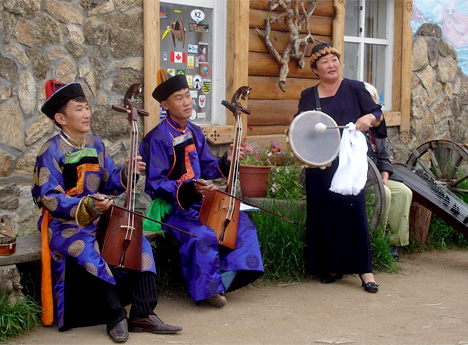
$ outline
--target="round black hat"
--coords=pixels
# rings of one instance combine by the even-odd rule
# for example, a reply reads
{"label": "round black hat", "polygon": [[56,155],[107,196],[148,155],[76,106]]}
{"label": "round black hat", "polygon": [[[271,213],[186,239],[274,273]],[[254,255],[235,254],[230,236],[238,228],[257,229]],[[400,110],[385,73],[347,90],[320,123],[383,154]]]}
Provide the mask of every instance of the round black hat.
{"label": "round black hat", "polygon": [[70,100],[75,99],[79,97],[86,97],[81,86],[79,83],[72,83],[64,85],[54,91],[51,95],[47,95],[47,90],[50,90],[49,86],[46,82],[46,101],[41,108],[41,111],[49,117],[49,118],[54,119],[54,115],[58,112],[60,108],[64,105]]}
{"label": "round black hat", "polygon": [[170,78],[163,82],[158,86],[155,89],[152,94],[153,98],[155,98],[159,102],[165,101],[169,96],[175,92],[183,89],[188,88],[187,80],[185,75],[177,75]]}

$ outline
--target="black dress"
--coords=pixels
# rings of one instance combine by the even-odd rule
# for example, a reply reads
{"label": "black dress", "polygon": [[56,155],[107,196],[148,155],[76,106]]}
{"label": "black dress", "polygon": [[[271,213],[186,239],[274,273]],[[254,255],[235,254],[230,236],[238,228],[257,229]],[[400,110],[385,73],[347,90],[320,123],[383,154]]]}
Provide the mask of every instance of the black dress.
{"label": "black dress", "polygon": [[[306,265],[307,271],[313,274],[322,275],[329,273],[342,273],[347,274],[372,272],[372,267],[366,209],[366,200],[365,189],[355,196],[351,195],[342,195],[329,191],[332,179],[339,162],[337,157],[328,169],[306,168],[307,219],[306,252]],[[351,122],[355,123],[359,117],[369,113],[374,113],[379,119],[381,115],[381,107],[374,102],[362,82],[345,79],[344,78],[335,96],[320,99],[321,110],[333,118],[340,125],[345,125]],[[299,103],[299,112],[317,109],[313,87],[303,91]]]}

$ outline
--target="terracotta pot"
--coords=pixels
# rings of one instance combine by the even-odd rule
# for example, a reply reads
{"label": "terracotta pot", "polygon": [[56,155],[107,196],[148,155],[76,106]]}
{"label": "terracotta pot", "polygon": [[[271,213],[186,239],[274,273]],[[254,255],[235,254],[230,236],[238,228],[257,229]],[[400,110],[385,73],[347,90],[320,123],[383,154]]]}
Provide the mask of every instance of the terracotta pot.
{"label": "terracotta pot", "polygon": [[239,176],[242,195],[248,197],[265,197],[267,189],[267,184],[269,177],[271,166],[253,166],[241,165],[239,168]]}

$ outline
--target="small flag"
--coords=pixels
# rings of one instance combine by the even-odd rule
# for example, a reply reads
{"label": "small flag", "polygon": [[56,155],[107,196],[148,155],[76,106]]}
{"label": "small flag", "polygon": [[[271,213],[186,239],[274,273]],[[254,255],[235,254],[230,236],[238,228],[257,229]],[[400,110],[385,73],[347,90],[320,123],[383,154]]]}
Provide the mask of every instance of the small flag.
{"label": "small flag", "polygon": [[176,63],[186,63],[186,53],[184,52],[171,52],[171,62]]}

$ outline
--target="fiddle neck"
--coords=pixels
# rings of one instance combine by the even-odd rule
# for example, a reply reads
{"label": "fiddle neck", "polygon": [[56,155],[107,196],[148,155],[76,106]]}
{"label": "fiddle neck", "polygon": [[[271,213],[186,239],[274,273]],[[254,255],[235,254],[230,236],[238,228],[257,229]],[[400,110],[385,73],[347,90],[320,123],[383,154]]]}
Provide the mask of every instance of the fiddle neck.
{"label": "fiddle neck", "polygon": [[131,112],[129,115],[129,120],[131,128],[130,135],[129,161],[127,171],[127,186],[125,202],[124,207],[134,210],[135,198],[135,186],[137,181],[136,178],[136,166],[137,162],[136,158],[137,154],[136,148],[138,143],[138,132],[137,115],[137,111],[135,107],[132,107]]}
{"label": "fiddle neck", "polygon": [[241,115],[240,111],[236,111],[236,120],[235,133],[232,153],[229,172],[226,189],[226,193],[234,195],[236,190],[236,186],[238,179],[237,179],[240,161],[240,150],[242,130],[242,126]]}

